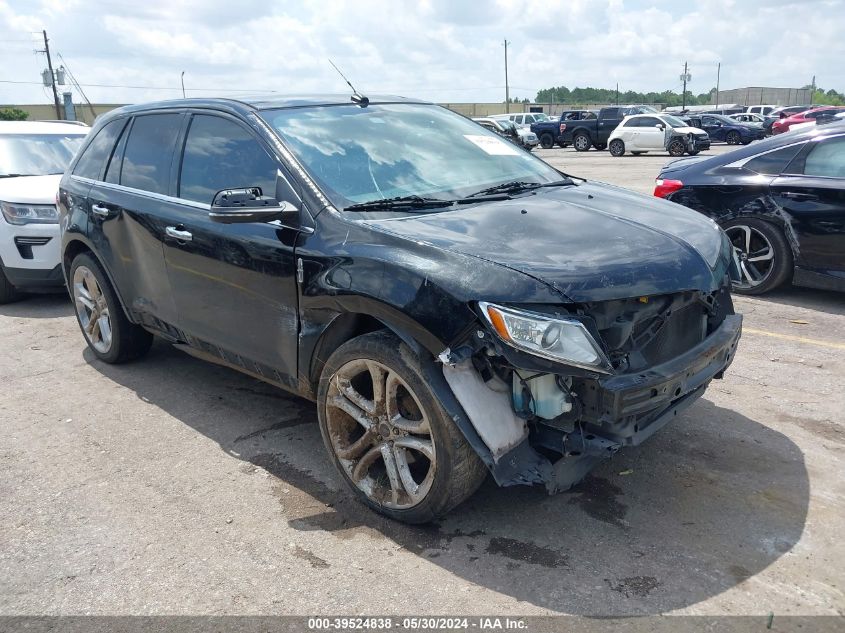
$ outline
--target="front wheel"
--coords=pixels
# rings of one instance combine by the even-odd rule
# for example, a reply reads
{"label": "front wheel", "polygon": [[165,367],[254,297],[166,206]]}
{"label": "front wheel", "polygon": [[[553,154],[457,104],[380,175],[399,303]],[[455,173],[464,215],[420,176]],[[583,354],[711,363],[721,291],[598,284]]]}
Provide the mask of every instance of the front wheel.
{"label": "front wheel", "polygon": [[753,218],[732,220],[723,227],[735,250],[739,260],[741,280],[734,283],[733,290],[739,294],[759,295],[774,289],[788,280],[793,268],[793,259],[791,250],[784,235],[778,227],[766,221]]}
{"label": "front wheel", "polygon": [[625,148],[624,143],[621,139],[615,139],[610,142],[609,147],[610,154],[615,157],[619,157],[623,156],[625,152]]}
{"label": "front wheel", "polygon": [[686,150],[685,144],[680,140],[678,139],[673,141],[669,144],[668,151],[669,155],[675,157],[679,157],[683,156]]}
{"label": "front wheel", "polygon": [[376,511],[394,519],[413,524],[428,522],[446,513],[474,493],[486,476],[486,468],[442,407],[425,380],[418,360],[410,349],[390,332],[379,331],[354,338],[332,353],[322,373],[318,391],[318,416],[322,438],[338,471],[357,498]]}
{"label": "front wheel", "polygon": [[547,133],[542,134],[539,140],[540,144],[543,149],[549,149],[553,148],[554,144],[554,138],[552,134],[547,132]]}
{"label": "front wheel", "polygon": [[128,320],[106,275],[98,262],[87,253],[82,253],[73,260],[70,270],[70,291],[73,299],[77,320],[89,347],[98,358],[107,363],[115,364],[130,361],[143,356],[151,347],[153,336],[149,332]]}
{"label": "front wheel", "polygon": [[590,139],[588,135],[582,133],[578,133],[573,139],[573,145],[576,151],[583,152],[587,151],[591,148],[592,144]]}

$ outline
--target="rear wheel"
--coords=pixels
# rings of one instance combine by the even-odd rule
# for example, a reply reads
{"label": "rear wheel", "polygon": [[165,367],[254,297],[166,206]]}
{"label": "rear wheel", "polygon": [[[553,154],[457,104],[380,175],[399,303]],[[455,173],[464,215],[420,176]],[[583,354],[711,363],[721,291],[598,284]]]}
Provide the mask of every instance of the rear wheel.
{"label": "rear wheel", "polygon": [[734,130],[729,132],[726,137],[727,144],[732,145],[736,145],[740,143],[741,138],[738,132]]}
{"label": "rear wheel", "polygon": [[609,147],[610,154],[615,157],[620,157],[624,155],[625,151],[625,147],[624,142],[620,139],[615,139],[610,142]]}
{"label": "rear wheel", "polygon": [[128,320],[107,277],[98,262],[87,253],[82,253],[73,260],[70,270],[70,290],[74,303],[77,320],[91,350],[102,361],[114,364],[130,361],[143,356],[150,348],[153,338],[152,334]]}
{"label": "rear wheel", "polygon": [[20,298],[20,294],[16,288],[11,284],[5,274],[5,272],[0,266],[0,304],[5,304],[13,302]]}
{"label": "rear wheel", "polygon": [[398,338],[385,330],[353,338],[334,352],[323,369],[318,390],[318,414],[322,438],[338,471],[357,498],[374,510],[394,519],[410,523],[424,523],[443,515],[474,493],[486,476],[486,468],[444,410],[426,383],[417,358]]}
{"label": "rear wheel", "polygon": [[574,136],[573,141],[573,145],[576,151],[583,152],[587,151],[591,148],[592,144],[590,140],[589,136],[583,133],[579,133]]}
{"label": "rear wheel", "polygon": [[734,284],[734,291],[742,294],[757,295],[765,293],[776,288],[789,279],[793,268],[793,259],[791,250],[783,234],[777,226],[762,220],[749,218],[731,221],[723,227],[738,255],[741,279]]}

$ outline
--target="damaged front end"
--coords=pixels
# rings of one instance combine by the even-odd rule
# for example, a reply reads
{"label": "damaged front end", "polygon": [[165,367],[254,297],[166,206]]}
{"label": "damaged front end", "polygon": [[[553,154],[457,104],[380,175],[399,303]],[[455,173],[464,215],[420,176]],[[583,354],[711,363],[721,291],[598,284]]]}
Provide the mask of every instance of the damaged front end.
{"label": "damaged front end", "polygon": [[715,292],[689,291],[663,295],[572,305],[518,307],[478,303],[479,322],[464,338],[440,355],[443,376],[457,402],[448,399],[443,403],[502,486],[543,483],[552,492],[566,490],[582,479],[589,471],[624,446],[637,445],[655,433],[702,394],[711,379],[720,378],[733,359],[741,331],[741,316],[734,314],[727,282]]}

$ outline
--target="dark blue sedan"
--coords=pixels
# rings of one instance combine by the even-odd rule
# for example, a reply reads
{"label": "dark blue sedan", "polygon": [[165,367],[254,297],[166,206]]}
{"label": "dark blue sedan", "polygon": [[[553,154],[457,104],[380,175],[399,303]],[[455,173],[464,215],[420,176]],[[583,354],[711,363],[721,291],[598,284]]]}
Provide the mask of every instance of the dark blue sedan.
{"label": "dark blue sedan", "polygon": [[726,116],[715,114],[702,114],[700,127],[707,132],[713,142],[725,142],[730,145],[747,144],[753,141],[765,138],[765,132],[761,127],[737,121]]}
{"label": "dark blue sedan", "polygon": [[735,286],[735,291],[748,294],[762,294],[790,280],[797,285],[826,289],[845,291],[845,123],[835,123],[776,136],[751,146],[708,158],[683,158],[667,164],[657,179],[654,195],[687,206],[712,218],[724,228],[735,249],[742,278]]}

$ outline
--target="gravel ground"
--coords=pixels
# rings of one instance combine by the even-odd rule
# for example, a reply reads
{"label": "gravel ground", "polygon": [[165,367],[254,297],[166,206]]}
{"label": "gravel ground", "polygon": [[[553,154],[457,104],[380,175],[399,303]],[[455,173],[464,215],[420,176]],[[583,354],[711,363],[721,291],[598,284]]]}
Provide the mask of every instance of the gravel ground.
{"label": "gravel ground", "polygon": [[[0,575],[0,614],[591,614],[842,614],[845,607],[843,472],[845,392],[845,295],[787,288],[763,299],[737,298],[746,328],[737,358],[725,379],[713,383],[703,399],[641,447],[622,451],[571,492],[550,497],[537,488],[499,489],[488,481],[473,498],[435,526],[414,529],[379,518],[348,498],[322,449],[313,405],[230,370],[203,363],[159,342],[144,360],[125,366],[102,365],[87,351],[65,296],[39,296],[0,309]],[[664,156],[612,158],[608,153],[555,149],[537,153],[563,170],[649,193]]]}

